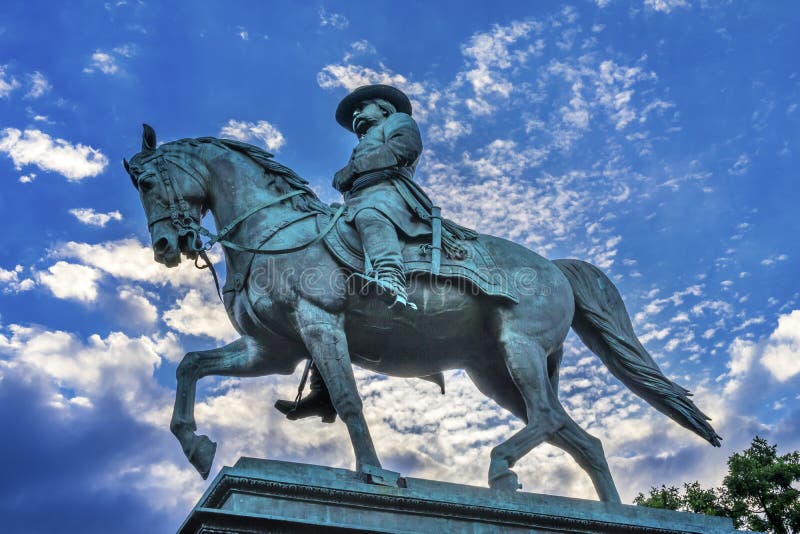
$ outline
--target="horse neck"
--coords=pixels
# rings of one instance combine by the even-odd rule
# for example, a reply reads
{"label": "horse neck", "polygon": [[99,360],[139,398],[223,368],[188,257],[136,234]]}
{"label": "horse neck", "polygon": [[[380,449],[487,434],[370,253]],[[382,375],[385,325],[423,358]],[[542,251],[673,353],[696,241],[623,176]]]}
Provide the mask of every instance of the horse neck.
{"label": "horse neck", "polygon": [[[263,168],[253,161],[236,153],[228,152],[225,157],[217,158],[206,163],[209,171],[208,186],[208,206],[214,217],[216,228],[220,229],[224,227],[237,217],[248,211],[266,203],[283,194],[274,182],[265,177]],[[278,210],[283,207],[273,206]]]}

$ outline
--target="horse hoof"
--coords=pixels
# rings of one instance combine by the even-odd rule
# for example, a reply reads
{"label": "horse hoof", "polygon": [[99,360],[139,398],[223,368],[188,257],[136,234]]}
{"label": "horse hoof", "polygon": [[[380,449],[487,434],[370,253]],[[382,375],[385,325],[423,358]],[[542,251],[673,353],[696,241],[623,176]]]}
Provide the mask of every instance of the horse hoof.
{"label": "horse hoof", "polygon": [[205,435],[195,437],[193,450],[187,456],[190,462],[200,474],[204,480],[208,477],[216,452],[217,443],[212,441]]}
{"label": "horse hoof", "polygon": [[522,484],[519,484],[517,475],[511,469],[506,469],[506,470],[490,478],[489,483],[490,488],[495,490],[512,491],[516,491],[522,488]]}

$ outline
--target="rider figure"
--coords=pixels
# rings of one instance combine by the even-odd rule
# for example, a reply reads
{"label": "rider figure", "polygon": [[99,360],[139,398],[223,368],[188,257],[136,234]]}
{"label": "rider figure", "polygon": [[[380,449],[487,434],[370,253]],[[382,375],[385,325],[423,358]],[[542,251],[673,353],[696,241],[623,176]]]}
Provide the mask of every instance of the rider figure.
{"label": "rider figure", "polygon": [[367,275],[368,283],[374,286],[378,294],[387,294],[393,303],[408,306],[405,276],[398,229],[413,238],[431,231],[412,219],[413,214],[395,186],[394,181],[411,180],[422,150],[422,142],[418,127],[411,117],[411,105],[406,95],[397,89],[383,85],[373,85],[359,88],[343,99],[337,108],[336,119],[339,124],[356,134],[359,140],[346,166],[334,174],[333,187],[343,193],[348,209],[346,219],[355,225],[372,269]]}
{"label": "rider figure", "polygon": [[[402,91],[388,85],[370,85],[357,88],[341,101],[336,111],[336,120],[342,126],[357,135],[359,140],[346,166],[335,173],[332,186],[343,193],[347,209],[346,220],[354,224],[360,236],[368,264],[373,268],[365,277],[369,286],[374,287],[378,295],[387,295],[394,305],[416,309],[408,300],[399,233],[414,238],[430,235],[432,201],[412,178],[422,151],[421,135],[412,116],[411,102]],[[320,414],[327,423],[336,418],[328,392],[316,369],[312,365],[310,379],[311,393],[297,403],[280,399],[275,406],[291,420]],[[458,239],[475,239],[476,233],[444,219],[442,232],[443,248],[449,257],[459,257],[463,250],[458,244]]]}

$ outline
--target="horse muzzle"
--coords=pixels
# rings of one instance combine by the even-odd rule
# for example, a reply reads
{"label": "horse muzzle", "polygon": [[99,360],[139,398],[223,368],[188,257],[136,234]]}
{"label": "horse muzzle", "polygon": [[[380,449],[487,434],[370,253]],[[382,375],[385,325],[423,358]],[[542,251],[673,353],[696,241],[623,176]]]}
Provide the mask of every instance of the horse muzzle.
{"label": "horse muzzle", "polygon": [[154,260],[159,263],[163,264],[168,267],[175,267],[181,262],[181,252],[178,243],[177,236],[166,235],[162,235],[158,237],[154,236],[153,243]]}

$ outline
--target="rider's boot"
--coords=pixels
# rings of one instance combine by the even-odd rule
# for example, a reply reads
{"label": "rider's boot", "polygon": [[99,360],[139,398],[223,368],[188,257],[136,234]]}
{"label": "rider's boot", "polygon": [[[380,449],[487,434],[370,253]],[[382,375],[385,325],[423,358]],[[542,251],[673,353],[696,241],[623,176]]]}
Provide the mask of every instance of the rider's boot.
{"label": "rider's boot", "polygon": [[407,307],[414,310],[417,309],[416,305],[408,300],[407,287],[405,276],[402,270],[394,269],[375,269],[371,274],[366,277],[367,287],[373,290],[377,296],[388,303],[390,308],[392,308],[398,305],[403,308]]}
{"label": "rider's boot", "polygon": [[310,368],[309,381],[311,392],[297,402],[285,400],[277,400],[274,406],[289,419],[294,420],[315,416],[321,416],[324,423],[332,423],[335,421],[337,414],[330,397],[329,392],[324,382],[315,365],[312,364]]}
{"label": "rider's boot", "polygon": [[362,241],[365,252],[369,258],[372,265],[372,271],[365,276],[366,284],[365,289],[371,290],[380,298],[386,301],[392,307],[398,305],[412,309],[416,309],[416,305],[408,301],[407,287],[402,257],[401,247],[395,226],[384,214],[375,209],[369,208],[360,211],[356,216],[354,221]]}

